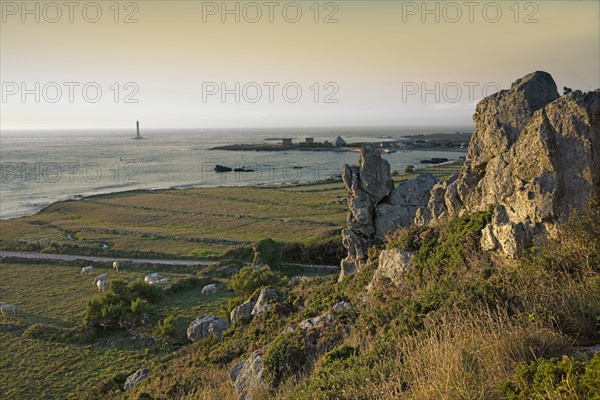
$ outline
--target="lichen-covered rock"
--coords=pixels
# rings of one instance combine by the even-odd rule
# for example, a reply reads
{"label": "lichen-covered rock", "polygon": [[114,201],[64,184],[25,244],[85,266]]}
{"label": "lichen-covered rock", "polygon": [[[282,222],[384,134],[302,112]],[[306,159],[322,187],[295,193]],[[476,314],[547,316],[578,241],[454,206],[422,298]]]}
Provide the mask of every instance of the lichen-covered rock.
{"label": "lichen-covered rock", "polygon": [[362,151],[359,161],[359,180],[361,189],[371,196],[373,203],[376,204],[389,194],[394,188],[389,163],[381,157],[381,153],[376,149],[370,146],[365,146]]}
{"label": "lichen-covered rock", "polygon": [[381,240],[385,240],[387,234],[395,232],[399,227],[410,227],[412,224],[418,209],[427,205],[430,198],[430,193],[437,180],[432,174],[423,174],[413,179],[403,182],[395,189],[390,194],[385,202],[382,202],[377,205],[374,219],[375,231],[375,238]]}
{"label": "lichen-covered rock", "polygon": [[475,114],[473,118],[477,128],[471,140],[467,157],[472,161],[472,167],[476,170],[484,167],[488,161],[505,152],[516,142],[520,132],[530,120],[534,112],[555,100],[559,97],[556,84],[550,74],[538,71],[528,75],[516,81],[509,90],[503,90],[484,99],[477,105]]}
{"label": "lichen-covered rock", "polygon": [[219,340],[221,340],[223,332],[229,329],[230,325],[228,321],[217,317],[213,315],[206,315],[198,318],[190,323],[187,330],[187,336],[189,341],[196,342],[213,335]]}
{"label": "lichen-covered rock", "polygon": [[230,378],[237,393],[238,393],[238,400],[252,400],[252,393],[263,385],[264,385],[263,370],[263,358],[261,349],[253,352],[250,357],[236,365],[230,372]]}
{"label": "lichen-covered rock", "polygon": [[252,311],[256,303],[249,300],[236,307],[231,311],[230,316],[230,320],[232,324],[236,324],[245,321],[250,321],[252,318]]}
{"label": "lichen-covered rock", "polygon": [[415,223],[425,225],[467,213],[486,210],[491,206],[495,207],[493,221],[482,232],[481,244],[484,249],[497,252],[507,257],[518,257],[534,242],[541,240],[556,231],[556,224],[563,222],[573,210],[580,209],[600,192],[600,89],[584,94],[578,90],[559,97],[553,79],[546,72],[537,72],[526,76],[513,84],[510,90],[502,91],[483,100],[478,105],[474,118],[476,129],[470,144],[467,159],[457,179],[434,185],[428,204],[417,212]]}
{"label": "lichen-covered rock", "polygon": [[384,250],[380,253],[378,266],[374,273],[372,282],[376,284],[381,282],[386,278],[390,280],[393,284],[398,284],[401,280],[403,275],[410,267],[414,253],[409,251],[398,248],[393,248],[388,250]]}
{"label": "lichen-covered rock", "polygon": [[[548,73],[538,71],[517,80],[511,87],[484,99],[478,104],[474,118],[476,129],[471,140],[466,160],[459,174],[437,184],[430,176],[422,176],[402,184],[395,190],[389,176],[389,166],[373,148],[363,149],[358,167],[345,166],[343,177],[349,197],[348,225],[342,232],[342,242],[348,253],[341,263],[340,279],[366,264],[369,249],[374,239],[385,240],[386,234],[411,225],[428,226],[462,215],[495,208],[492,221],[482,232],[481,247],[511,258],[520,256],[530,245],[556,233],[556,227],[574,210],[581,209],[592,198],[600,195],[600,89],[585,94],[577,90],[559,97],[555,82]],[[399,278],[409,261],[410,253],[385,252],[375,275],[376,279],[386,277],[394,281]]]}
{"label": "lichen-covered rock", "polygon": [[376,234],[375,217],[375,210],[379,203],[393,191],[394,187],[389,163],[382,158],[379,151],[370,146],[366,146],[362,149],[358,166],[343,165],[342,177],[348,194],[348,201],[349,211],[347,221],[347,228],[342,231],[342,242],[348,253],[347,257],[342,260],[341,264],[340,279],[359,268],[367,260],[367,251],[373,238]]}
{"label": "lichen-covered rock", "polygon": [[257,316],[262,314],[268,311],[279,299],[279,295],[278,291],[272,288],[265,288],[262,289],[256,302],[251,312],[251,316]]}
{"label": "lichen-covered rock", "polygon": [[128,390],[132,388],[137,384],[142,381],[146,379],[150,376],[150,369],[143,368],[138,370],[133,374],[127,377],[127,378],[124,384],[124,390]]}

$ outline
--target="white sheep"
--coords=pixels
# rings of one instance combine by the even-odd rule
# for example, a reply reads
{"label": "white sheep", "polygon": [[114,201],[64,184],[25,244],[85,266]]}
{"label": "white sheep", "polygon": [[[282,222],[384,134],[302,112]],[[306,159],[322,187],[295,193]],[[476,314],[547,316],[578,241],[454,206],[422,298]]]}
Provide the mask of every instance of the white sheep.
{"label": "white sheep", "polygon": [[104,292],[105,290],[105,282],[102,280],[100,280],[96,282],[96,285],[99,291]]}
{"label": "white sheep", "polygon": [[159,273],[155,273],[145,276],[144,280],[146,283],[150,283],[159,279]]}
{"label": "white sheep", "polygon": [[165,279],[160,279],[148,282],[150,283],[148,284],[155,285],[167,285],[169,283],[169,279],[167,278],[163,278]]}
{"label": "white sheep", "polygon": [[0,306],[1,313],[4,315],[17,315],[18,311],[16,305],[6,304],[7,303],[2,303]]}
{"label": "white sheep", "polygon": [[207,285],[202,289],[201,293],[202,295],[206,295],[215,294],[217,290],[216,284],[209,284],[211,285]]}
{"label": "white sheep", "polygon": [[95,285],[96,285],[98,281],[103,281],[107,279],[107,274],[105,273],[106,274],[102,274],[94,278],[93,283]]}
{"label": "white sheep", "polygon": [[114,261],[112,265],[113,270],[118,272],[119,271],[120,263],[118,261]]}
{"label": "white sheep", "polygon": [[81,269],[81,275],[86,275],[86,273],[91,273],[94,269],[94,267],[92,266],[87,266]]}

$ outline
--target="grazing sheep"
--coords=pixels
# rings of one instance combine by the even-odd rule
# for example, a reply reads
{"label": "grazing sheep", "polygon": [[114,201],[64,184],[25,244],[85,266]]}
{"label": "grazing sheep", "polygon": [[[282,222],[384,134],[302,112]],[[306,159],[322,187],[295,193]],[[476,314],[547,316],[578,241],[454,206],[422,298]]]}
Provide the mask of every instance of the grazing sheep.
{"label": "grazing sheep", "polygon": [[107,279],[107,274],[102,274],[94,278],[93,283],[95,285],[96,285],[98,281],[103,281]]}
{"label": "grazing sheep", "polygon": [[202,289],[201,293],[202,295],[206,295],[215,294],[217,290],[216,284],[209,284],[211,285],[207,285]]}
{"label": "grazing sheep", "polygon": [[120,263],[118,261],[114,261],[112,265],[113,270],[118,272],[119,271]]}
{"label": "grazing sheep", "polygon": [[81,269],[81,275],[86,275],[86,273],[90,273],[94,270],[93,266],[87,266]]}
{"label": "grazing sheep", "polygon": [[153,280],[155,281],[150,281],[149,284],[154,285],[167,285],[169,283],[169,279],[167,278],[163,278],[165,279]]}
{"label": "grazing sheep", "polygon": [[99,291],[104,292],[105,290],[105,282],[102,280],[100,280],[96,282],[96,285]]}
{"label": "grazing sheep", "polygon": [[146,283],[150,283],[159,279],[159,273],[155,273],[145,276],[144,280]]}
{"label": "grazing sheep", "polygon": [[16,306],[17,305],[5,304],[7,303],[2,303],[0,306],[1,313],[4,315],[17,315],[18,310]]}

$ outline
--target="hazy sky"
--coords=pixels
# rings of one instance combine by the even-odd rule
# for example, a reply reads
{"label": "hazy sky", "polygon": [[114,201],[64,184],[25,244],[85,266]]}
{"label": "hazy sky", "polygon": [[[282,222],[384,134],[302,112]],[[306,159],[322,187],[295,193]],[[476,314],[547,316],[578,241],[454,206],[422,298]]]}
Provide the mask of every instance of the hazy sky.
{"label": "hazy sky", "polygon": [[120,128],[133,126],[138,118],[144,127],[190,128],[296,126],[470,126],[476,102],[528,73],[541,69],[551,73],[559,85],[585,90],[600,88],[600,1],[406,2],[402,1],[266,2],[137,1],[116,3],[112,1],[78,2],[1,1],[0,66],[2,89],[0,128]]}

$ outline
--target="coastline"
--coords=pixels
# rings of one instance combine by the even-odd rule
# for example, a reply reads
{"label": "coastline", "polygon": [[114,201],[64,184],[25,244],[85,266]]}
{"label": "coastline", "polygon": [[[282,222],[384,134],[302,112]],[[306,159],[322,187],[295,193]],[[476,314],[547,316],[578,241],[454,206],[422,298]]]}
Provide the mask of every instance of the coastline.
{"label": "coastline", "polygon": [[[100,193],[86,194],[77,194],[69,195],[48,203],[32,212],[6,218],[0,218],[0,221],[13,221],[38,215],[44,212],[48,209],[62,203],[74,203],[84,200],[96,200],[104,197],[125,196],[134,196],[148,194],[158,194],[170,191],[179,191],[205,189],[266,188],[282,188],[300,186],[317,185],[341,182],[341,176],[333,178],[303,181],[294,181],[273,183],[267,182],[240,184],[205,185],[199,184],[180,185],[160,188],[139,188],[123,190],[109,191]],[[431,169],[449,167],[461,162],[461,159],[435,164],[419,164],[417,171],[426,171]],[[448,149],[445,151],[456,153],[465,153],[460,149]],[[237,175],[244,174],[239,172],[227,172],[222,174]],[[396,179],[400,181],[406,179],[405,175],[401,175]]]}

